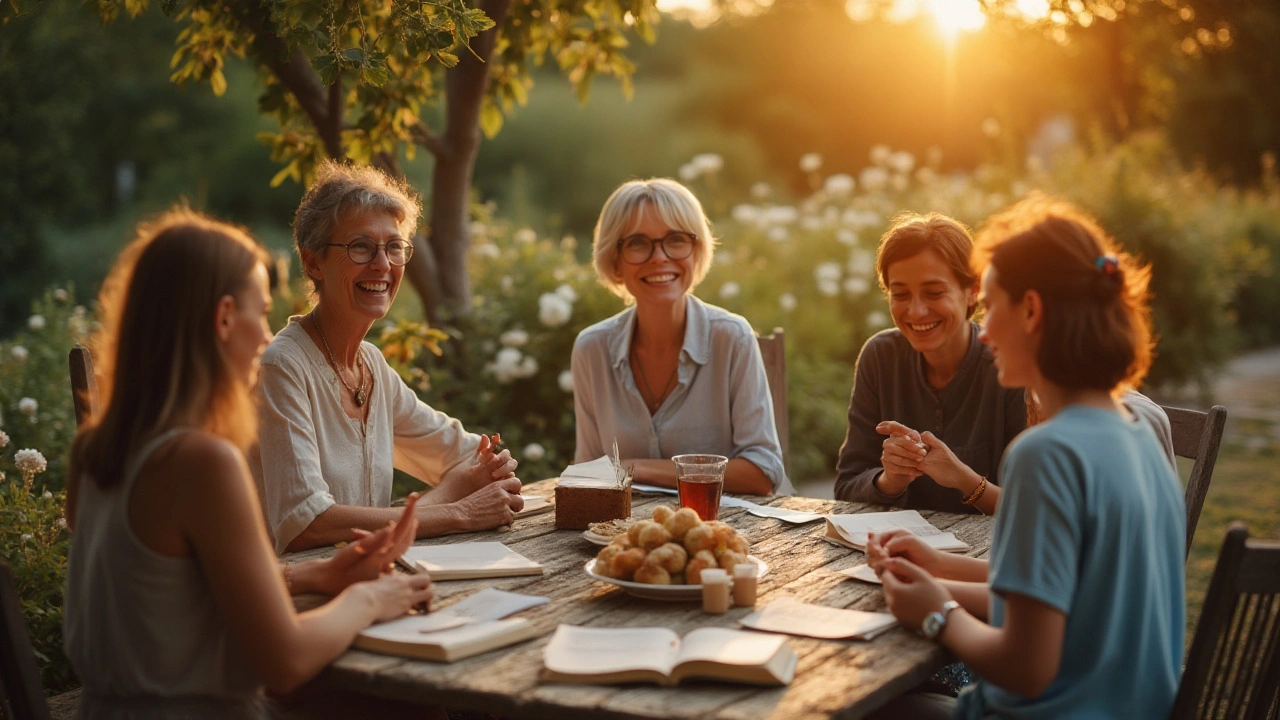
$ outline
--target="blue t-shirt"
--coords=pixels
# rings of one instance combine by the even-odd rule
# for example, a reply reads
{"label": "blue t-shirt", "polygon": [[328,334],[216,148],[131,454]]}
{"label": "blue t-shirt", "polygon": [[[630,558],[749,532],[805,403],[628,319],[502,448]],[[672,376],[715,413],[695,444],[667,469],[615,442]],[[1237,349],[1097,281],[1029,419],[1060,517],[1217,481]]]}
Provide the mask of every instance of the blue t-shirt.
{"label": "blue t-shirt", "polygon": [[990,624],[999,627],[1004,623],[1006,594],[1015,592],[1062,610],[1067,616],[1059,672],[1044,694],[1030,699],[982,681],[959,697],[957,718],[1167,718],[1179,683],[1184,637],[1184,576],[1185,508],[1180,485],[1149,426],[1101,409],[1070,405],[1047,422],[1027,430],[1011,444],[1001,468],[1003,493],[993,529],[989,577],[991,592]]}

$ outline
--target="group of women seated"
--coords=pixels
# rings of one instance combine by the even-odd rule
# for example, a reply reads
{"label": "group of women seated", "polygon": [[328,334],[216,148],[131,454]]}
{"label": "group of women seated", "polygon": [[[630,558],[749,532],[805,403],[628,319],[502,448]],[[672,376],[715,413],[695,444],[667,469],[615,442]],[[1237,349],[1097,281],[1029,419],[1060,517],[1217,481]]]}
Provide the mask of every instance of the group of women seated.
{"label": "group of women seated", "polygon": [[[508,525],[522,506],[516,459],[418,398],[364,336],[388,312],[413,252],[420,205],[409,187],[373,169],[326,163],[304,196],[293,224],[296,251],[313,290],[312,309],[272,337],[265,320],[271,305],[264,252],[242,230],[183,210],[141,227],[104,286],[97,352],[103,403],[75,438],[67,515],[74,528],[66,605],[66,646],[85,686],[82,713],[87,717],[255,717],[271,712],[260,691],[289,692],[333,660],[363,627],[431,600],[430,580],[390,574],[390,564],[416,538]],[[868,558],[883,580],[887,604],[903,624],[939,641],[983,679],[959,699],[914,695],[910,712],[987,716],[1163,716],[1172,703],[1182,649],[1183,503],[1171,460],[1167,417],[1135,389],[1150,363],[1152,340],[1145,292],[1148,270],[1121,252],[1093,221],[1068,205],[1034,197],[989,220],[975,248],[966,227],[938,214],[901,216],[881,240],[876,269],[896,326],[869,339],[854,368],[848,434],[837,461],[836,497],[875,504],[996,515],[990,563],[931,552],[910,535],[891,534],[869,542]],[[572,353],[578,462],[600,457],[615,439],[637,482],[675,486],[674,455],[693,451],[727,456],[726,492],[791,494],[760,350],[749,322],[692,294],[712,263],[716,241],[697,197],[672,179],[626,182],[607,199],[595,229],[593,255],[600,282],[624,300],[623,311],[580,332]],[[401,510],[389,507],[396,467],[433,487]],[[276,553],[348,542],[332,559],[280,567]],[[334,597],[319,609],[297,613],[287,596],[317,591]]]}

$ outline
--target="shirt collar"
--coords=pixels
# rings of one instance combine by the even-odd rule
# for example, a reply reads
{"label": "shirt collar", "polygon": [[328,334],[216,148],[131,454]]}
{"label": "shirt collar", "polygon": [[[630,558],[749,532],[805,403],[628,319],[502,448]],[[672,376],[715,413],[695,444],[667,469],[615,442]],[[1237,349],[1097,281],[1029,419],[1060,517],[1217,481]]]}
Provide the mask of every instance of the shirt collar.
{"label": "shirt collar", "polygon": [[[691,294],[686,297],[686,329],[681,353],[700,365],[705,365],[710,359],[709,321],[707,305]],[[628,361],[636,320],[636,310],[634,305],[626,309],[620,314],[609,339],[610,356],[615,367],[621,366]]]}

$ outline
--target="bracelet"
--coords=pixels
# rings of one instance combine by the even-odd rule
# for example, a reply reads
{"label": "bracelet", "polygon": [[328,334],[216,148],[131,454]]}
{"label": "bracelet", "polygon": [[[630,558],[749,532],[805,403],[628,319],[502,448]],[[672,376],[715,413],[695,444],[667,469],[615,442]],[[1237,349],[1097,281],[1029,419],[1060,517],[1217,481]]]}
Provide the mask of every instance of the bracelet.
{"label": "bracelet", "polygon": [[290,595],[293,594],[294,569],[292,564],[284,564],[282,570],[285,584]]}
{"label": "bracelet", "polygon": [[984,494],[988,484],[988,479],[982,475],[980,484],[976,488],[969,496],[962,500],[962,504],[969,506],[973,506],[982,496]]}

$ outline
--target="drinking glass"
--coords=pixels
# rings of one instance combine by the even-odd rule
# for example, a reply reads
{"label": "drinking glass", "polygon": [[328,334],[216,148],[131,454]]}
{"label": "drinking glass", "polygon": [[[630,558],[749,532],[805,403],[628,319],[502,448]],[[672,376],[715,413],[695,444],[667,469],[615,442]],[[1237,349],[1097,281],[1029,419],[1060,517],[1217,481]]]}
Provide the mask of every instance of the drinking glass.
{"label": "drinking glass", "polygon": [[681,508],[692,508],[703,521],[717,520],[723,485],[724,473],[729,459],[721,455],[698,454],[685,454],[672,457],[676,470]]}

